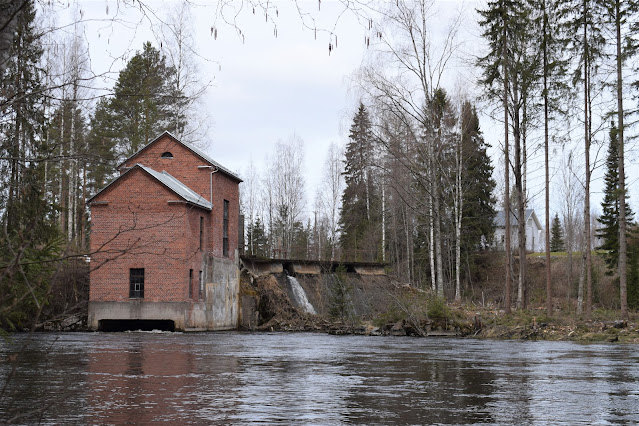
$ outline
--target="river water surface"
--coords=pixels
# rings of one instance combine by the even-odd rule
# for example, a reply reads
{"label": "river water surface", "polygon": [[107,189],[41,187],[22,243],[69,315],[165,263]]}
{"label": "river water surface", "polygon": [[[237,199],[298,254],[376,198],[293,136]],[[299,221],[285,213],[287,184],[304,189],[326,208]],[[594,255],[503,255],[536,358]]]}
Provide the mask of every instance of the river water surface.
{"label": "river water surface", "polygon": [[95,424],[149,423],[163,421],[173,424],[245,424],[249,423],[312,424],[559,424],[639,424],[639,347],[619,345],[586,345],[556,342],[493,341],[432,338],[342,336],[296,333],[132,333],[89,333],[35,334],[26,351],[14,356],[27,336],[18,334],[9,342],[0,340],[0,385],[6,388],[0,400],[0,424],[12,418],[18,423]]}

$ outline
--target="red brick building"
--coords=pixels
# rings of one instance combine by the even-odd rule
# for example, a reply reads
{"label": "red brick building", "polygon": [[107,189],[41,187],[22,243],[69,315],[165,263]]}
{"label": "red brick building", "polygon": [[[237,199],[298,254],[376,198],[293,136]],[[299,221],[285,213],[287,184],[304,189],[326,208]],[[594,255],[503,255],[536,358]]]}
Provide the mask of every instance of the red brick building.
{"label": "red brick building", "polygon": [[117,167],[121,175],[89,200],[91,211],[91,262],[89,312],[89,327],[93,329],[109,329],[114,323],[130,321],[165,321],[179,330],[214,330],[236,328],[238,319],[239,273],[237,269],[240,178],[191,145],[182,142],[166,131]]}

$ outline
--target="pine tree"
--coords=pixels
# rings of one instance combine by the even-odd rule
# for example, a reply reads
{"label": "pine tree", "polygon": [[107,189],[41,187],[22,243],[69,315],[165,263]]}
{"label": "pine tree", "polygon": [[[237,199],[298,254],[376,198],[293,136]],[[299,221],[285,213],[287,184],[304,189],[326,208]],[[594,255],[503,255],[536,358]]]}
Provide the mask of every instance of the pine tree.
{"label": "pine tree", "polygon": [[550,251],[553,252],[559,252],[564,251],[564,246],[563,233],[560,220],[558,214],[556,214],[552,222],[551,232]]}
{"label": "pine tree", "polygon": [[[617,127],[613,121],[609,134],[609,144],[606,162],[606,171],[604,179],[605,184],[604,191],[604,198],[602,202],[602,213],[598,220],[602,227],[597,231],[597,236],[602,239],[602,243],[598,248],[605,251],[603,256],[610,273],[617,268],[619,252],[619,199],[618,148]],[[626,210],[626,222],[629,230],[633,217],[633,213],[628,207]],[[625,191],[626,205],[627,207],[629,196],[627,191]]]}
{"label": "pine tree", "polygon": [[[485,56],[479,58],[477,63],[482,70],[482,76],[479,82],[488,98],[499,99],[504,112],[504,173],[505,179],[504,209],[510,209],[510,163],[511,165],[509,134],[512,127],[515,148],[514,169],[517,193],[517,207],[520,217],[524,215],[521,149],[522,99],[525,92],[524,87],[529,87],[528,78],[532,76],[528,68],[533,61],[526,62],[529,39],[528,13],[530,9],[523,0],[491,0],[486,3],[486,8],[478,11],[481,17],[479,24],[482,28],[482,35],[488,43],[489,51]],[[520,279],[518,297],[518,302],[526,302],[523,294],[525,277],[525,238],[522,234],[523,224],[519,225],[520,260]],[[506,270],[505,311],[510,312],[511,307],[512,269],[512,258],[510,250],[506,250]],[[506,246],[510,247],[511,228],[510,223],[511,214],[506,214]]]}
{"label": "pine tree", "polygon": [[615,63],[616,79],[615,90],[617,101],[617,118],[619,125],[617,137],[618,143],[618,175],[620,191],[618,193],[619,229],[618,271],[620,286],[620,302],[622,319],[628,319],[627,292],[628,288],[627,271],[627,216],[630,212],[625,201],[626,174],[625,169],[625,140],[624,136],[625,128],[625,118],[623,100],[624,96],[623,69],[626,61],[637,53],[639,44],[636,40],[636,35],[630,32],[628,20],[636,20],[636,15],[639,10],[639,2],[635,0],[607,0],[605,4],[607,12],[608,21],[613,23],[615,38]]}
{"label": "pine tree", "polygon": [[375,239],[376,222],[378,215],[376,211],[377,199],[374,189],[372,172],[373,150],[373,139],[372,126],[368,112],[362,103],[360,105],[358,111],[354,117],[349,136],[350,142],[346,145],[344,173],[345,187],[342,197],[342,210],[340,218],[341,235],[340,240],[341,246],[346,257],[355,260],[377,260],[378,245]]}
{"label": "pine tree", "polygon": [[[604,54],[605,38],[602,33],[604,26],[602,20],[602,0],[571,0],[565,5],[569,11],[565,24],[565,28],[570,42],[570,52],[577,62],[576,66],[572,73],[572,85],[581,85],[583,106],[584,168],[584,195],[583,212],[584,234],[582,256],[583,266],[582,273],[586,279],[580,281],[578,293],[577,312],[581,314],[583,310],[585,292],[585,312],[586,318],[590,319],[592,308],[592,273],[590,207],[591,162],[590,157],[592,134],[591,124],[592,120],[593,94],[601,60]],[[586,286],[584,292],[584,280]]]}
{"label": "pine tree", "polygon": [[120,73],[114,88],[114,94],[109,100],[98,104],[92,122],[92,140],[99,144],[108,141],[107,147],[98,147],[115,156],[115,160],[119,161],[136,152],[164,130],[173,131],[184,126],[185,117],[175,117],[173,105],[183,98],[183,94],[177,92],[171,83],[175,76],[175,69],[166,64],[166,58],[147,41],[143,46],[143,50],[132,57]]}

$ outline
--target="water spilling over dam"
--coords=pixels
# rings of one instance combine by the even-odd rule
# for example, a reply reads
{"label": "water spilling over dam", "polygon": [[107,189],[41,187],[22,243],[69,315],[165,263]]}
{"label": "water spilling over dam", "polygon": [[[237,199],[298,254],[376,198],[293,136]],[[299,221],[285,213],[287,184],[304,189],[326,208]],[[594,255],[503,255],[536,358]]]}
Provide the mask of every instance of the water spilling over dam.
{"label": "water spilling over dam", "polygon": [[335,289],[340,288],[348,293],[342,295],[343,303],[348,306],[348,315],[372,317],[388,310],[388,296],[402,286],[384,273],[384,264],[356,262],[348,263],[284,259],[269,259],[249,257],[241,257],[240,299],[241,327],[249,329],[273,328],[300,329],[292,324],[309,324],[308,314],[327,317],[335,303]]}
{"label": "water spilling over dam", "polygon": [[291,291],[293,296],[293,301],[299,308],[303,309],[306,313],[317,314],[312,304],[310,303],[304,290],[297,279],[292,276],[287,276],[287,280],[290,286]]}

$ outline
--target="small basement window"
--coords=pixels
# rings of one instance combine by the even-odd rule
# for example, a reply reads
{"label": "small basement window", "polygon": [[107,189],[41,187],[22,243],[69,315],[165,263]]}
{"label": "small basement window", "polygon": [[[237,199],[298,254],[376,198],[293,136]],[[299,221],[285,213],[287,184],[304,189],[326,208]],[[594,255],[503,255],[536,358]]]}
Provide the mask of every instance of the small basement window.
{"label": "small basement window", "polygon": [[173,158],[173,154],[171,152],[167,151],[167,152],[162,153],[161,158]]}
{"label": "small basement window", "polygon": [[144,298],[144,268],[130,268],[130,298]]}

